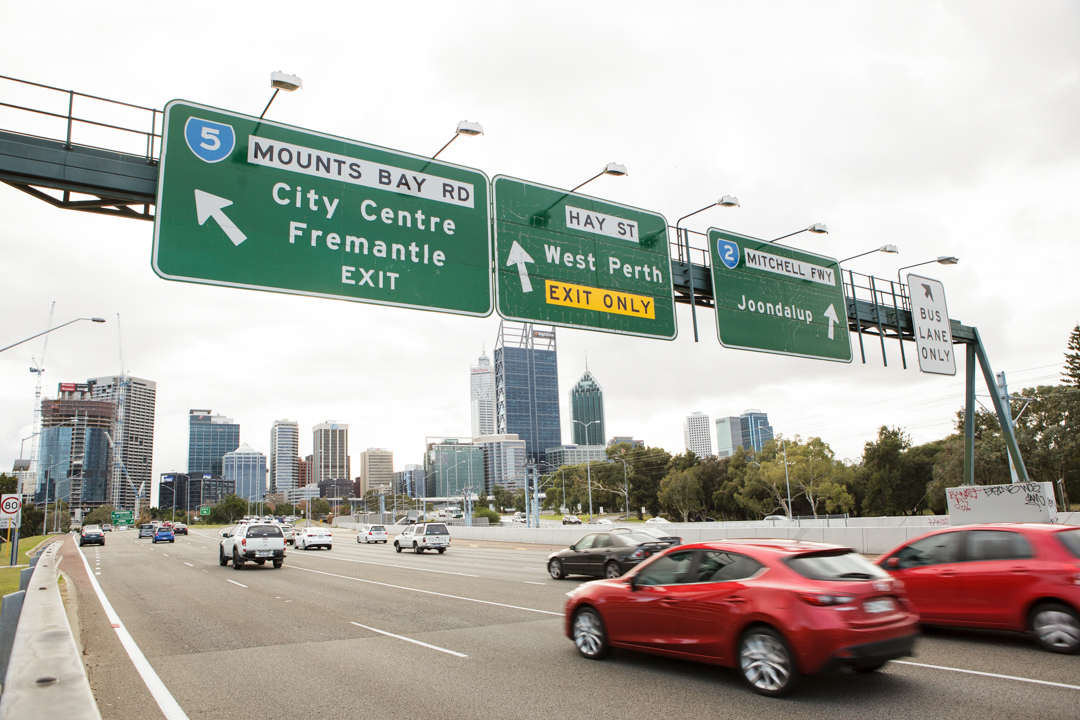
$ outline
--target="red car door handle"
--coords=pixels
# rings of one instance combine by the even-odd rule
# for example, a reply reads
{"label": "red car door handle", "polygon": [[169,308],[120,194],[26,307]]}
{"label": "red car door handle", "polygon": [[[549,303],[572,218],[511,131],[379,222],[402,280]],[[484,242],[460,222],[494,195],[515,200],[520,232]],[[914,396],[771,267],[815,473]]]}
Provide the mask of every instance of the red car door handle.
{"label": "red car door handle", "polygon": [[671,598],[662,598],[659,602],[660,605],[666,607],[672,607],[678,605],[683,601],[681,599]]}
{"label": "red car door handle", "polygon": [[738,596],[734,596],[724,600],[723,602],[729,604],[735,605],[743,603],[747,601],[743,598]]}

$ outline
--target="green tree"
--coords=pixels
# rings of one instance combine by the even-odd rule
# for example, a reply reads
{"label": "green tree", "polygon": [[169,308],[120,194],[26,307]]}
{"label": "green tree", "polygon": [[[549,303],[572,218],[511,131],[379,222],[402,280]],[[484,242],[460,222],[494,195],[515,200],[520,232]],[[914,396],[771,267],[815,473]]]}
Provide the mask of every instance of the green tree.
{"label": "green tree", "polygon": [[497,485],[492,488],[492,497],[497,511],[502,512],[507,508],[513,506],[513,497],[512,493],[502,486]]}
{"label": "green tree", "polygon": [[[855,499],[848,491],[843,478],[849,471],[843,464],[836,461],[832,449],[818,437],[811,438],[804,444],[797,437],[787,443],[787,459],[790,482],[796,496],[801,496],[815,517],[823,510],[828,513],[852,512],[855,508]],[[782,454],[778,459],[783,460]]]}
{"label": "green tree", "polygon": [[660,505],[672,513],[682,517],[682,522],[688,522],[690,514],[695,511],[702,509],[704,505],[701,481],[692,468],[685,470],[676,470],[668,474],[660,483],[659,497]]}
{"label": "green tree", "polygon": [[249,513],[249,505],[248,501],[234,494],[225,497],[217,504],[212,506],[210,511],[209,522],[213,524],[233,524]]}
{"label": "green tree", "polygon": [[662,448],[635,448],[619,455],[629,463],[630,507],[641,517],[640,508],[644,507],[646,513],[657,517],[661,511],[659,497],[660,483],[667,473],[672,456]]}
{"label": "green tree", "polygon": [[18,492],[18,482],[17,477],[0,473],[0,494],[14,494]]}
{"label": "green tree", "polygon": [[55,533],[53,532],[65,533],[69,532],[71,527],[71,518],[69,505],[66,501],[62,501],[58,504],[50,505],[45,519],[46,533]]}
{"label": "green tree", "polygon": [[490,525],[497,526],[501,523],[501,517],[499,513],[487,507],[476,507],[472,515],[477,518],[487,518]]}
{"label": "green tree", "polygon": [[1063,383],[1073,387],[1080,388],[1080,324],[1077,324],[1070,335],[1067,345],[1066,360]]}
{"label": "green tree", "polygon": [[31,503],[23,503],[21,515],[22,520],[19,532],[21,537],[27,537],[41,535],[43,530],[44,516],[43,510],[37,508]]}
{"label": "green tree", "polygon": [[311,502],[311,518],[320,518],[328,515],[331,511],[331,507],[329,501],[325,498],[314,498]]}
{"label": "green tree", "polygon": [[907,472],[903,462],[904,455],[911,446],[910,438],[902,429],[883,426],[879,428],[877,440],[865,443],[862,468],[866,476],[867,491],[863,509],[866,514],[877,515],[912,515],[915,507],[927,493],[927,481],[923,477]]}
{"label": "green tree", "polygon": [[515,492],[512,497],[512,505],[517,512],[524,512],[526,507],[525,491],[523,489]]}
{"label": "green tree", "polygon": [[83,520],[84,525],[92,524],[97,525],[110,524],[112,521],[112,514],[116,509],[111,505],[104,505],[96,508],[86,515]]}

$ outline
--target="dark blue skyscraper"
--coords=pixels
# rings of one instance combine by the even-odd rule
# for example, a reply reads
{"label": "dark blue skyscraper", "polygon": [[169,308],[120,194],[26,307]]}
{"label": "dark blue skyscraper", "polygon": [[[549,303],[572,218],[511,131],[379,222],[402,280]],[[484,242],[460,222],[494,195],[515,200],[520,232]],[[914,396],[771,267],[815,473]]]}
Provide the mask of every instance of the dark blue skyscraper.
{"label": "dark blue skyscraper", "polygon": [[604,409],[603,390],[589,370],[588,369],[570,391],[571,413],[572,425],[571,429],[572,443],[578,445],[604,445],[606,436]]}
{"label": "dark blue skyscraper", "polygon": [[538,329],[530,323],[522,326],[501,323],[495,349],[496,434],[515,434],[526,443],[526,462],[545,462],[545,448],[559,446],[562,442],[558,385],[555,328]]}
{"label": "dark blue skyscraper", "polygon": [[774,434],[773,428],[769,423],[767,414],[757,409],[748,409],[740,416],[741,423],[743,447],[747,449],[752,448],[756,451],[760,452],[765,444],[773,439]]}
{"label": "dark blue skyscraper", "polygon": [[189,436],[188,475],[201,475],[208,472],[214,478],[222,478],[222,459],[226,453],[234,451],[239,447],[240,426],[231,419],[220,415],[212,415],[210,410],[193,409],[189,413]]}

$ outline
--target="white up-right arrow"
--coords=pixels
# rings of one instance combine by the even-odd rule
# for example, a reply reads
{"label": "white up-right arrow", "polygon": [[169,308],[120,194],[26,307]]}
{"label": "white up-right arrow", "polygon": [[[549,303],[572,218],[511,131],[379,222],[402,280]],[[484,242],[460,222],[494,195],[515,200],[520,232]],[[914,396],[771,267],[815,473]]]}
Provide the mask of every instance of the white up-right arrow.
{"label": "white up-right arrow", "polygon": [[211,217],[215,220],[233,243],[237,246],[246,240],[247,236],[226,216],[222,209],[233,204],[233,201],[196,189],[195,190],[196,207],[199,226],[203,225]]}
{"label": "white up-right arrow", "polygon": [[839,322],[833,304],[831,304],[823,315],[829,319],[828,333],[828,337],[830,340],[834,339],[834,323]]}
{"label": "white up-right arrow", "polygon": [[526,263],[533,263],[534,261],[523,248],[519,245],[517,241],[514,241],[508,255],[506,266],[516,265],[519,273],[523,293],[528,293],[532,291],[531,283],[527,270]]}

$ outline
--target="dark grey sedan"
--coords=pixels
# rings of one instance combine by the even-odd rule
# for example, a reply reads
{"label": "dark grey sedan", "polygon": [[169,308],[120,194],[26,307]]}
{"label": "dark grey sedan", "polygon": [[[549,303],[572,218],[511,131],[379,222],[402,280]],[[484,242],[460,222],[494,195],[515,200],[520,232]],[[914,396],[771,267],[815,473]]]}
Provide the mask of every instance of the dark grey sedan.
{"label": "dark grey sedan", "polygon": [[643,533],[620,531],[590,533],[565,549],[551,554],[546,562],[549,573],[553,579],[563,579],[571,575],[586,575],[599,577],[616,578],[652,555],[665,549],[673,544]]}

